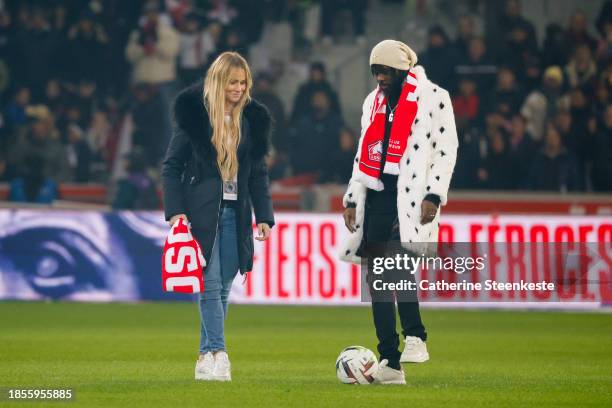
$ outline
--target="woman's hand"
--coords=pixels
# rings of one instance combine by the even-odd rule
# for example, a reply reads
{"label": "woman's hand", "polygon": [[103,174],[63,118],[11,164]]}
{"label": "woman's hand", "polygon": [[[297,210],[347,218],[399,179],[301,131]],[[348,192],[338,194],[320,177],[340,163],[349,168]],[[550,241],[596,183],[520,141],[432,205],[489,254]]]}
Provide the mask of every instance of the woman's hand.
{"label": "woman's hand", "polygon": [[254,238],[259,241],[264,241],[268,239],[270,235],[271,229],[269,225],[265,223],[259,223],[261,224],[257,224],[258,234],[259,235]]}
{"label": "woman's hand", "polygon": [[177,214],[170,219],[169,224],[171,226],[173,226],[176,221],[180,218],[183,218],[185,224],[188,224],[188,220],[186,215],[184,214]]}

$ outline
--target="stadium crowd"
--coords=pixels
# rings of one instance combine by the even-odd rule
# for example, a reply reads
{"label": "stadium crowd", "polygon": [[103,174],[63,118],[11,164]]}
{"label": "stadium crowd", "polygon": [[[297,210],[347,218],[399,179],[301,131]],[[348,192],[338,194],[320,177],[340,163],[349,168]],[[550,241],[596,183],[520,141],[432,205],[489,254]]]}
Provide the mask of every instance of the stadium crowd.
{"label": "stadium crowd", "polygon": [[[287,20],[297,27],[309,2],[287,2],[279,0],[180,0],[4,1],[0,2],[0,182],[10,182],[10,200],[48,203],[57,197],[57,182],[117,183],[112,205],[117,208],[156,207],[157,172],[171,131],[170,107],[173,97],[180,88],[196,80],[220,52],[233,49],[247,56],[250,46],[260,40],[265,22]],[[612,191],[612,1],[606,1],[595,23],[597,33],[589,32],[585,14],[577,10],[566,26],[549,24],[542,46],[538,46],[532,22],[522,15],[518,0],[507,0],[498,21],[488,21],[496,28],[485,38],[477,34],[473,16],[465,15],[458,20],[457,36],[451,39],[440,25],[429,28],[427,47],[418,55],[430,78],[451,91],[460,141],[453,189],[565,191]],[[255,72],[253,95],[268,107],[276,121],[269,167],[272,180],[301,175],[319,183],[344,183],[349,180],[358,134],[344,121],[338,95],[327,78],[324,63],[312,62],[307,81],[299,88],[292,107],[285,107],[275,90],[278,76],[271,72]],[[352,14],[357,42],[364,42],[364,18],[368,1],[323,0],[321,37],[328,43],[334,14],[345,7]],[[298,34],[293,42],[305,41]]]}

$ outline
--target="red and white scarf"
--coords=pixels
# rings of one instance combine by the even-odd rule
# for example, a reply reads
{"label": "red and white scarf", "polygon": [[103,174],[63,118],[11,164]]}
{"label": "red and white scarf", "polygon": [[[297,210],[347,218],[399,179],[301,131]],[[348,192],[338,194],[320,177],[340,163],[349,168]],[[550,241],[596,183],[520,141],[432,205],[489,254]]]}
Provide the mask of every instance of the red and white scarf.
{"label": "red and white scarf", "polygon": [[206,262],[199,244],[193,236],[188,226],[184,222],[183,218],[179,218],[171,228],[164,246],[162,256],[162,282],[163,290],[167,292],[194,293],[203,293],[204,287],[202,269],[206,266]]}
{"label": "red and white scarf", "polygon": [[[384,137],[385,133],[386,108],[388,110],[387,98],[379,88],[375,97],[370,116],[370,124],[366,131],[362,140],[359,168],[360,173],[356,179],[367,187],[379,191],[383,190],[384,186],[380,179]],[[411,134],[411,128],[418,111],[418,106],[416,96],[417,79],[415,74],[409,72],[404,83],[401,94],[395,109],[390,115],[392,122],[384,169],[384,173],[395,175],[399,175],[399,164],[408,144],[408,140]]]}

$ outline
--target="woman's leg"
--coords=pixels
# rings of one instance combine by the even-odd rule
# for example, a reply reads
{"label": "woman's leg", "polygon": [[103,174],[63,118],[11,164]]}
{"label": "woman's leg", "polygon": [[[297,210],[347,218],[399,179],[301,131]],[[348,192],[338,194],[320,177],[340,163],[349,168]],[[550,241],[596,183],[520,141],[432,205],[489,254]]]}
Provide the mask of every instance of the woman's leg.
{"label": "woman's leg", "polygon": [[229,207],[224,210],[221,221],[222,227],[222,233],[220,237],[220,255],[222,260],[221,265],[221,300],[225,319],[227,318],[228,308],[228,299],[232,284],[239,268],[236,220],[236,209]]}
{"label": "woman's leg", "polygon": [[205,270],[204,282],[205,290],[200,296],[201,339],[200,346],[200,353],[219,350],[225,348],[223,333],[223,324],[224,314],[221,300],[222,278],[222,260],[220,248],[220,228],[218,228],[217,235],[210,259],[210,261]]}

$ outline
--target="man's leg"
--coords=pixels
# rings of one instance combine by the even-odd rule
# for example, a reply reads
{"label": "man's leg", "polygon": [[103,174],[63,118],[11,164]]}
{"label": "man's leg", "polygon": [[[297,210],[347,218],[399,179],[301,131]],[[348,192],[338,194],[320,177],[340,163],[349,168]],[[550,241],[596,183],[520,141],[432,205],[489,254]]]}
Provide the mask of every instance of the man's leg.
{"label": "man's leg", "polygon": [[[373,290],[372,285],[373,279],[370,271],[368,271],[369,275],[370,292],[372,296],[372,302],[371,302],[373,317],[376,333],[379,343],[377,348],[380,355],[380,359],[386,359],[389,361],[388,366],[395,369],[402,369],[399,362],[401,354],[398,349],[399,347],[399,336],[396,330],[396,317],[395,304],[391,293],[382,293]],[[389,232],[393,221],[396,217],[395,213],[386,211],[383,212],[373,211],[371,206],[367,211],[364,228],[366,232],[367,241],[366,250],[367,254],[370,259],[380,256],[385,256],[385,244],[389,238]]]}

